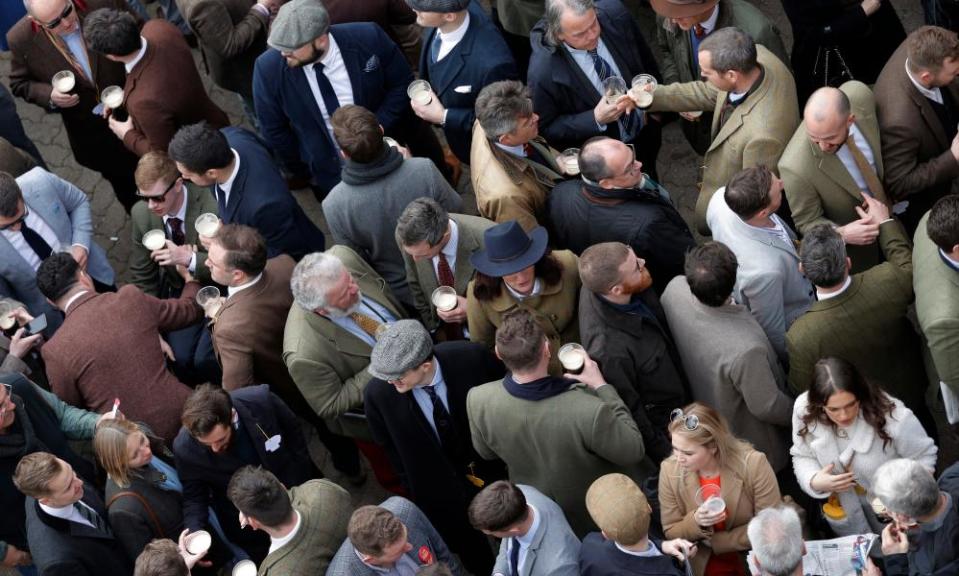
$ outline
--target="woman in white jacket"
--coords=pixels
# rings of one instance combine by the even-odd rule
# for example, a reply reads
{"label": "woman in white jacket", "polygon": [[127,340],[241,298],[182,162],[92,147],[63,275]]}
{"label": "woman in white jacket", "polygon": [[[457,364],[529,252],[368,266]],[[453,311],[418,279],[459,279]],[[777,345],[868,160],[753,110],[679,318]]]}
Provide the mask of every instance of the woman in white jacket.
{"label": "woman in white jacket", "polygon": [[813,498],[826,499],[835,492],[845,514],[843,519],[825,517],[839,536],[882,531],[873,512],[867,509],[874,496],[872,492],[873,476],[879,466],[895,457],[913,459],[933,471],[936,463],[937,448],[910,409],[863,378],[852,364],[839,358],[823,358],[815,365],[813,385],[810,390],[800,395],[795,402],[792,421],[793,441],[791,452],[795,474],[801,488]]}

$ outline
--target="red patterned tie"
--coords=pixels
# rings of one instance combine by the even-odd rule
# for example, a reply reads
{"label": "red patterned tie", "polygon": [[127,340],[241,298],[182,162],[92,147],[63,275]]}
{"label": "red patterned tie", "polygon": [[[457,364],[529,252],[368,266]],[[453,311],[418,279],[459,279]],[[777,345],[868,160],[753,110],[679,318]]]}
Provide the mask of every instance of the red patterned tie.
{"label": "red patterned tie", "polygon": [[694,33],[697,39],[701,40],[701,39],[705,37],[706,33],[706,30],[700,25],[698,24],[694,26]]}
{"label": "red patterned tie", "polygon": [[[453,272],[445,255],[441,251],[438,255],[438,261],[437,268],[439,284],[443,286],[455,287],[455,281]],[[464,340],[462,323],[450,323],[442,322],[441,327],[444,333],[446,341]]]}

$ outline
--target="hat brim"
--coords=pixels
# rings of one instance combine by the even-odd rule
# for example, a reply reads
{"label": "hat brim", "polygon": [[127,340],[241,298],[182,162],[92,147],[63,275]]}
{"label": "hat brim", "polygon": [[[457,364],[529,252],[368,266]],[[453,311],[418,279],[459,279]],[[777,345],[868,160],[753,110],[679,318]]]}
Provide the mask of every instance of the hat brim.
{"label": "hat brim", "polygon": [[405,371],[398,374],[394,373],[389,373],[382,371],[377,370],[370,364],[367,368],[367,372],[373,377],[384,381],[389,382],[393,380],[397,380],[402,377]]}
{"label": "hat brim", "polygon": [[668,0],[650,0],[653,10],[659,15],[665,18],[685,18],[700,14],[715,7],[719,0],[708,0],[704,3],[682,4],[676,4]]}
{"label": "hat brim", "polygon": [[546,251],[548,243],[548,234],[545,228],[541,226],[532,230],[529,234],[531,241],[524,252],[517,257],[508,261],[490,261],[488,252],[485,248],[471,255],[470,260],[476,270],[490,277],[501,277],[517,273],[535,264],[542,258]]}

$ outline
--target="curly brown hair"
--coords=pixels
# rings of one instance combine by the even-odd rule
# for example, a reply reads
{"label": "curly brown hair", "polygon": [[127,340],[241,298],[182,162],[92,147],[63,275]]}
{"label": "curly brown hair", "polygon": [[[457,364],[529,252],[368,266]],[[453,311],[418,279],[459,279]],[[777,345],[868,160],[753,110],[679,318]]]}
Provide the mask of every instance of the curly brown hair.
{"label": "curly brown hair", "polygon": [[[563,265],[552,252],[548,252],[534,265],[535,277],[541,280],[544,284],[549,286],[557,284],[561,280],[563,272]],[[473,293],[478,301],[490,301],[498,297],[503,288],[503,281],[501,277],[494,277],[483,274],[477,270],[475,273]]]}

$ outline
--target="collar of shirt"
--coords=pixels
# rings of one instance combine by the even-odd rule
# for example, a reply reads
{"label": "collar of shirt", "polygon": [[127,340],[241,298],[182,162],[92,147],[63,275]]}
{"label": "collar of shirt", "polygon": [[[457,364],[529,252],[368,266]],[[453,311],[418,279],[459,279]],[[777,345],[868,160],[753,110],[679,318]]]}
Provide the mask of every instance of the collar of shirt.
{"label": "collar of shirt", "polygon": [[[601,95],[603,92],[602,83],[597,73],[591,56],[588,51],[573,48],[564,42],[562,46],[568,51],[587,78]],[[596,52],[611,66],[613,75],[622,77],[622,74],[614,58],[601,37],[598,41]]]}
{"label": "collar of shirt", "polygon": [[364,561],[362,556],[354,547],[354,552],[363,564],[375,572],[382,574],[405,576],[414,576],[420,567],[406,554],[403,554],[394,565],[388,568],[385,567],[375,566]]}
{"label": "collar of shirt", "polygon": [[81,27],[78,25],[77,29],[73,32],[65,35],[61,37],[64,43],[72,54],[80,64],[84,72],[88,79],[92,78],[92,72],[88,53],[85,44],[83,40]]}
{"label": "collar of shirt", "polygon": [[427,386],[431,386],[449,413],[449,407],[448,392],[439,362],[434,358],[435,373],[430,383],[426,386],[416,387],[411,391],[414,399],[432,428],[436,433],[436,426],[433,417],[433,405],[429,394],[424,390]]}
{"label": "collar of shirt", "polygon": [[262,277],[262,272],[254,278],[248,282],[237,286],[228,287],[227,289],[228,295],[228,299],[241,291],[249,288],[256,284]]}
{"label": "collar of shirt", "polygon": [[240,168],[241,160],[239,155],[236,150],[231,148],[232,153],[235,161],[234,170],[226,181],[218,184],[219,189],[226,195],[226,201],[228,199],[231,189]]}
{"label": "collar of shirt", "polygon": [[921,84],[913,76],[909,69],[908,62],[908,58],[904,65],[907,76],[912,83],[921,94],[927,98],[940,104],[943,104],[941,92],[939,87],[927,88]]}
{"label": "collar of shirt", "polygon": [[822,301],[839,296],[847,290],[851,284],[852,278],[851,276],[847,276],[845,281],[841,287],[837,290],[829,293],[824,293],[817,288],[816,291],[818,300]]}
{"label": "collar of shirt", "polygon": [[534,279],[534,285],[530,294],[526,295],[521,294],[515,290],[504,280],[503,284],[514,298],[520,301],[522,301],[539,295],[542,289],[542,284],[539,278]]}
{"label": "collar of shirt", "polygon": [[[94,528],[96,527],[78,512],[72,504],[65,507],[53,507],[42,503],[38,503],[41,509],[50,516],[73,522],[78,523]],[[86,506],[92,511],[94,510],[81,501],[78,501],[80,505]]]}
{"label": "collar of shirt", "polygon": [[333,34],[328,34],[329,42],[327,51],[319,61],[307,64],[303,66],[304,70],[310,74],[313,74],[313,69],[317,63],[322,64],[326,70],[340,58],[340,50]]}
{"label": "collar of shirt", "polygon": [[180,207],[176,214],[172,216],[168,214],[163,215],[162,219],[165,226],[167,225],[169,219],[173,217],[180,219],[183,230],[185,234],[186,219],[188,196],[184,187],[183,197]]}
{"label": "collar of shirt", "polygon": [[75,301],[81,296],[87,293],[87,290],[82,290],[74,295],[66,302],[62,311],[66,312]]}
{"label": "collar of shirt", "polygon": [[[450,269],[455,273],[456,258],[458,243],[458,227],[455,221],[449,219],[450,233],[450,238],[446,245],[440,252],[445,256]],[[438,266],[439,262],[439,257],[437,256],[432,258],[432,262],[435,275],[439,278]]]}
{"label": "collar of shirt", "polygon": [[437,60],[441,60],[453,50],[456,46],[465,36],[469,28],[470,20],[470,14],[467,12],[464,20],[459,27],[451,32],[447,33],[437,30],[437,35],[439,36],[441,44],[438,54]]}
{"label": "collar of shirt", "polygon": [[950,266],[954,270],[959,271],[959,262],[949,256],[946,252],[939,248],[939,252],[941,256],[944,260],[946,264]]}
{"label": "collar of shirt", "polygon": [[533,521],[528,531],[522,536],[517,536],[516,539],[519,543],[521,547],[521,551],[527,549],[532,542],[538,530],[542,520],[541,516],[533,505],[528,503],[530,512],[533,516]]}
{"label": "collar of shirt", "polygon": [[712,13],[708,19],[700,23],[700,26],[704,29],[707,36],[715,29],[717,24],[719,13],[719,5],[717,4],[713,9]]}
{"label": "collar of shirt", "polygon": [[502,144],[498,142],[494,142],[495,146],[515,156],[523,158],[527,157],[525,150],[525,145],[519,145],[511,146]]}
{"label": "collar of shirt", "polygon": [[646,551],[637,551],[626,549],[618,543],[614,541],[614,544],[618,550],[628,555],[640,557],[654,557],[661,556],[662,554],[651,540],[648,543],[649,545]]}
{"label": "collar of shirt", "polygon": [[[55,253],[61,250],[61,244],[59,239],[53,229],[44,221],[42,217],[33,210],[29,210],[24,221],[26,225],[42,237]],[[3,230],[0,234],[8,240],[15,249],[35,271],[39,268],[41,261],[37,255],[27,243],[20,230],[15,230],[10,229]]]}
{"label": "collar of shirt", "polygon": [[296,522],[289,534],[280,538],[271,538],[271,543],[268,554],[271,554],[282,547],[288,544],[296,535],[301,527],[302,521],[301,515],[298,511],[294,510],[296,517]]}
{"label": "collar of shirt", "polygon": [[125,63],[125,67],[127,74],[131,73],[134,68],[141,60],[145,54],[147,47],[147,39],[140,35],[141,47],[139,51],[134,59],[128,63]]}
{"label": "collar of shirt", "polygon": [[924,532],[934,532],[939,530],[943,525],[947,517],[953,508],[952,503],[952,497],[947,491],[940,491],[940,493],[944,495],[946,501],[942,512],[934,518],[926,522],[920,523],[920,530]]}

